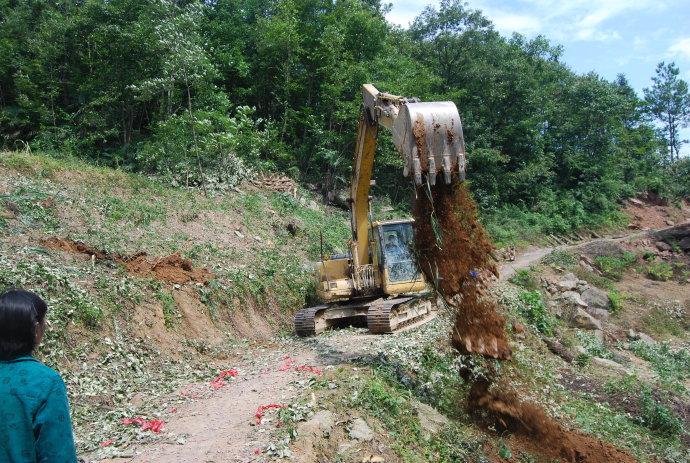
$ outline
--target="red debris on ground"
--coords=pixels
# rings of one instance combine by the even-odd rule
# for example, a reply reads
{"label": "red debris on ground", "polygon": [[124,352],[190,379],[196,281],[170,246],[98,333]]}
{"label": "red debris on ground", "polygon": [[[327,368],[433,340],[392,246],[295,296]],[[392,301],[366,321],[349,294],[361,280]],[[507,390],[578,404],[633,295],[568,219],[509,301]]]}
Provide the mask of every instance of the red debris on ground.
{"label": "red debris on ground", "polygon": [[261,424],[262,419],[266,410],[273,409],[279,409],[284,408],[287,406],[283,404],[278,404],[272,403],[274,404],[268,404],[259,406],[255,414],[256,422],[257,425]]}
{"label": "red debris on ground", "polygon": [[225,383],[224,378],[229,377],[235,377],[239,374],[237,369],[231,369],[229,370],[221,371],[215,379],[210,382],[210,386],[214,389],[218,389],[224,387]]}
{"label": "red debris on ground", "polygon": [[297,361],[297,358],[293,358],[288,355],[286,355],[282,357],[283,360],[283,364],[279,367],[278,371],[287,371],[293,368],[294,363]]}
{"label": "red debris on ground", "polygon": [[295,367],[295,371],[299,371],[308,372],[312,373],[318,376],[322,374],[324,372],[323,371],[313,366],[305,365],[300,365]]}
{"label": "red debris on ground", "polygon": [[137,417],[135,418],[125,418],[121,420],[123,425],[130,425],[134,424],[140,427],[141,431],[145,431],[149,430],[155,433],[160,433],[164,425],[164,421],[159,419],[147,420],[141,417]]}
{"label": "red debris on ground", "polygon": [[107,447],[113,444],[116,441],[113,439],[109,439],[105,441],[104,441],[99,444],[100,447]]}
{"label": "red debris on ground", "polygon": [[255,448],[253,453],[255,454],[253,455],[257,455],[257,456],[261,454],[261,449],[257,448]]}

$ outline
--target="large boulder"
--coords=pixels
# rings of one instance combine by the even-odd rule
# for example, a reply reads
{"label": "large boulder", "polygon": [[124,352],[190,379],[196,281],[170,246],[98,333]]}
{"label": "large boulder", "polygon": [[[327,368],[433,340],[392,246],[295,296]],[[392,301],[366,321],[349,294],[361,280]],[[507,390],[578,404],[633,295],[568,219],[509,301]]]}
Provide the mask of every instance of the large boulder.
{"label": "large boulder", "polygon": [[601,325],[600,321],[595,318],[581,308],[577,308],[569,318],[569,322],[573,327],[588,330],[601,330]]}
{"label": "large boulder", "polygon": [[679,245],[681,249],[685,252],[690,252],[690,236],[688,237],[686,237],[679,241]]}
{"label": "large boulder", "polygon": [[562,303],[573,306],[578,307],[584,308],[588,307],[587,303],[583,300],[580,294],[574,291],[565,291],[557,297]]}
{"label": "large boulder", "polygon": [[415,401],[413,405],[417,412],[422,430],[425,437],[428,438],[432,435],[438,432],[449,423],[449,419],[434,408],[421,402]]}
{"label": "large boulder", "polygon": [[349,437],[352,439],[362,441],[370,441],[374,439],[374,433],[364,419],[358,418],[351,423],[349,431]]}
{"label": "large boulder", "polygon": [[582,292],[581,296],[583,301],[587,304],[588,308],[593,309],[609,311],[611,303],[608,293],[598,288],[590,286]]}
{"label": "large boulder", "polygon": [[577,286],[579,279],[572,273],[567,273],[558,281],[557,285],[560,291],[573,291]]}

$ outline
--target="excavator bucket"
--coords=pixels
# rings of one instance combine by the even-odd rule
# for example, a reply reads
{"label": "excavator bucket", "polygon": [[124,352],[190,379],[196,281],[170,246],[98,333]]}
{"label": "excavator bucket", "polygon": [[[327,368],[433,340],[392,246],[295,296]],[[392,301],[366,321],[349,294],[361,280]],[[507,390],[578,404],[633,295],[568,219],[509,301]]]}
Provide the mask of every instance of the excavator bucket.
{"label": "excavator bucket", "polygon": [[431,185],[435,185],[438,174],[443,174],[443,178],[446,184],[450,183],[455,172],[460,180],[465,180],[465,148],[462,127],[457,107],[452,101],[443,102],[411,102],[401,105],[398,116],[393,125],[393,142],[404,157],[405,161],[404,176],[413,175],[416,184],[420,185],[425,177]]}

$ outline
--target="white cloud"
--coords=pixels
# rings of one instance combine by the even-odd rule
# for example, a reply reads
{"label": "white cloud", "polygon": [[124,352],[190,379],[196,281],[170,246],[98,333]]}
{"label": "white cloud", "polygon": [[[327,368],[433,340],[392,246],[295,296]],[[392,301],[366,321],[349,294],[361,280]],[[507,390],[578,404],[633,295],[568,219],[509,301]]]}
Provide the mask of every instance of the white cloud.
{"label": "white cloud", "polygon": [[514,32],[518,32],[529,35],[537,33],[543,28],[538,17],[532,16],[525,14],[516,14],[497,12],[491,16],[491,19],[498,31],[508,34],[512,34]]}
{"label": "white cloud", "polygon": [[677,56],[684,57],[690,60],[690,37],[682,38],[677,40],[669,47],[668,51],[669,55],[673,56]]}

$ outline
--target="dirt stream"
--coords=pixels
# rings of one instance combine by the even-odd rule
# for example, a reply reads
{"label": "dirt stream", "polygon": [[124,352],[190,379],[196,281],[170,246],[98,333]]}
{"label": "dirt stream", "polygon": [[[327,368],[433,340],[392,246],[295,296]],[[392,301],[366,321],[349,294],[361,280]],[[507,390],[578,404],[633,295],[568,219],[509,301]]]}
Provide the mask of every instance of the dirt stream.
{"label": "dirt stream", "polygon": [[[441,183],[433,187],[424,185],[418,189],[413,211],[415,219],[415,240],[421,268],[446,303],[456,314],[451,340],[452,347],[464,354],[475,353],[501,360],[510,360],[511,353],[504,327],[505,319],[497,313],[496,303],[484,294],[490,273],[498,277],[492,244],[486,232],[478,221],[476,206],[464,184],[455,181],[449,185]],[[473,381],[467,405],[470,412],[486,412],[497,427],[520,435],[534,451],[547,457],[576,463],[635,462],[634,458],[611,445],[592,437],[566,430],[536,405],[521,402],[516,393],[500,383],[495,374],[490,374],[488,378],[474,379],[467,373],[465,378]]]}

